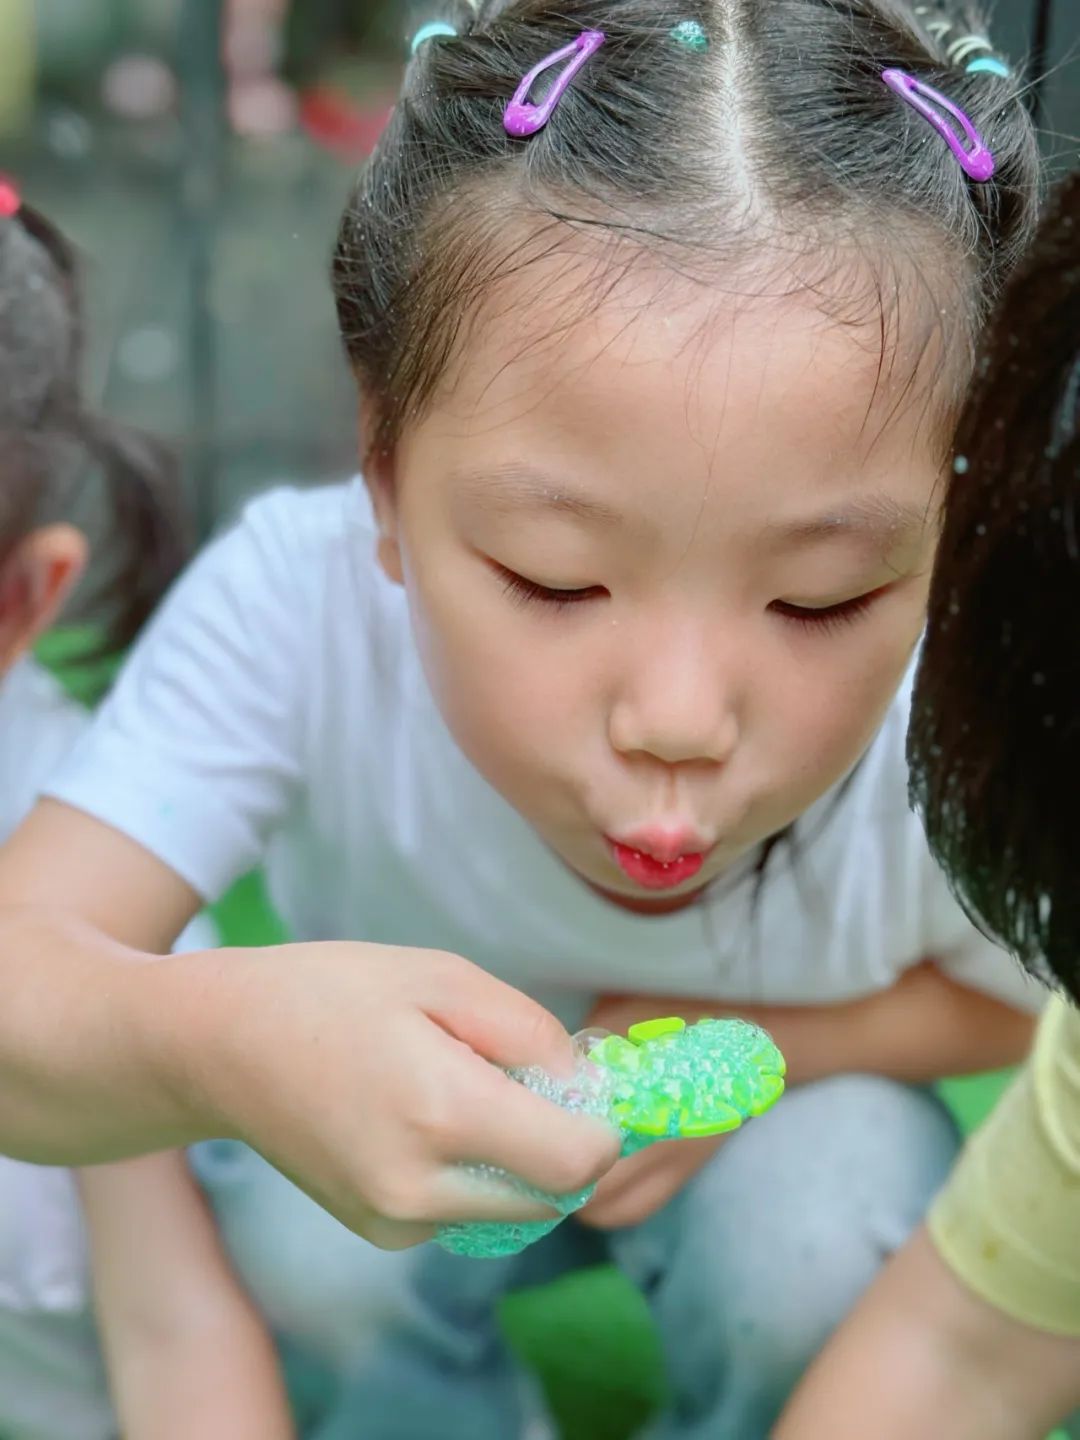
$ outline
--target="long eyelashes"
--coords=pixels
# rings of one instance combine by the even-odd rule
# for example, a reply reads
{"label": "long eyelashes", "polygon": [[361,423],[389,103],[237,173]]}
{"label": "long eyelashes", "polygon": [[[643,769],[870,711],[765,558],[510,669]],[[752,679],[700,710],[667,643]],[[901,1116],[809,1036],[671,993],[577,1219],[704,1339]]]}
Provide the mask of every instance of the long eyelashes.
{"label": "long eyelashes", "polygon": [[801,607],[780,601],[773,602],[773,611],[794,623],[810,629],[817,629],[827,633],[843,628],[855,622],[866,613],[881,594],[880,589],[831,606],[820,608]]}
{"label": "long eyelashes", "polygon": [[555,609],[562,609],[604,596],[608,593],[601,585],[574,589],[559,589],[547,587],[500,566],[498,570],[505,592],[522,604],[541,603]]}
{"label": "long eyelashes", "polygon": [[[521,605],[538,604],[557,611],[606,597],[609,593],[602,585],[561,589],[542,585],[502,566],[495,567],[506,593]],[[830,633],[854,623],[868,611],[882,592],[877,590],[830,606],[817,608],[800,606],[782,601],[774,601],[770,608],[791,623],[807,629]]]}

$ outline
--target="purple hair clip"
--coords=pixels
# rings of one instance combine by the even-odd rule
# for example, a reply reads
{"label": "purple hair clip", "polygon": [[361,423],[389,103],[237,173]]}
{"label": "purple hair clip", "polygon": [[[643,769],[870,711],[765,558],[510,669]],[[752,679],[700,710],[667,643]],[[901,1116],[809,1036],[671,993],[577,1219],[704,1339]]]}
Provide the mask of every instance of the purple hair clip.
{"label": "purple hair clip", "polygon": [[[990,181],[995,172],[995,162],[992,153],[966,114],[943,94],[904,71],[890,67],[882,72],[882,80],[891,90],[927,120],[946,142],[966,174],[976,182]],[[946,116],[957,122],[967,142],[958,135]]]}
{"label": "purple hair clip", "polygon": [[[526,138],[536,134],[547,125],[555,109],[577,74],[606,41],[604,31],[588,30],[583,32],[571,43],[543,59],[524,77],[504,112],[504,129],[513,138]],[[564,61],[568,62],[560,75],[556,78],[544,99],[538,104],[530,103],[528,97],[539,76]]]}

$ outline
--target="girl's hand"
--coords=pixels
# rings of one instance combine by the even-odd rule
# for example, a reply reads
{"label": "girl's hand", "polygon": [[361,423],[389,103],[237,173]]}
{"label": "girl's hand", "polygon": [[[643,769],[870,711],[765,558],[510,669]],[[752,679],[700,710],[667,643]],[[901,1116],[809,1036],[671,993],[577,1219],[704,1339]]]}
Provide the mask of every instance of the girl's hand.
{"label": "girl's hand", "polygon": [[459,957],[437,952],[354,943],[310,943],[260,950],[227,950],[161,957],[201,902],[175,873],[121,833],[62,804],[43,801],[0,855],[0,1142],[19,1157],[46,1163],[92,1163],[216,1136],[243,1138],[352,1229],[381,1246],[394,1249],[427,1239],[440,1221],[546,1218],[547,1212],[511,1191],[479,1186],[460,1167],[479,1161],[507,1170],[547,1193],[571,1193],[597,1180],[617,1159],[618,1139],[600,1122],[568,1114],[511,1080],[496,1067],[535,1065],[570,1076],[575,1065],[571,1040],[557,1020],[535,1002]]}
{"label": "girl's hand", "polygon": [[[930,961],[906,971],[890,989],[856,1000],[821,1006],[730,1005],[671,996],[609,995],[600,998],[588,1019],[587,1025],[623,1035],[637,1022],[666,1015],[679,1015],[691,1023],[706,1016],[743,1018],[768,1029],[788,1061],[788,1085],[817,1080],[839,1072],[876,1073],[908,1083],[925,1083],[946,1074],[995,1067],[1020,1059],[1029,1047],[1035,1019],[954,982]],[[716,1153],[724,1136],[715,1139],[662,1143],[620,1162],[599,1186],[595,1198],[580,1214],[581,1222],[601,1228],[616,1228],[639,1223],[667,1203]]]}
{"label": "girl's hand", "polygon": [[618,1141],[602,1123],[569,1115],[512,1081],[496,1067],[538,1065],[554,1073],[572,1074],[574,1059],[570,1038],[554,1018],[533,1001],[462,959],[443,953],[351,943],[323,943],[177,957],[142,968],[149,989],[174,996],[178,1009],[205,1006],[194,1045],[185,1037],[187,1084],[218,1119],[206,1128],[245,1139],[352,1229],[383,1248],[400,1248],[428,1239],[439,1221],[545,1218],[549,1211],[511,1192],[478,1185],[460,1166],[481,1161],[506,1170],[544,1191],[568,1194],[597,1180],[617,1159]]}
{"label": "girl's hand", "polygon": [[704,1139],[664,1141],[620,1161],[600,1183],[595,1196],[575,1217],[580,1223],[599,1229],[619,1229],[639,1224],[661,1209],[715,1156],[726,1136],[721,1135]]}
{"label": "girl's hand", "polygon": [[[641,1223],[668,1203],[717,1153],[725,1136],[713,1138],[662,1142],[618,1162],[601,1181],[593,1199],[574,1217],[583,1224],[599,1229],[617,1229]],[[682,999],[611,995],[601,997],[588,1017],[587,1025],[622,1035],[640,1021],[667,1015],[680,1015],[692,1022],[707,1011],[701,1003]],[[717,1007],[710,1006],[707,1013],[715,1013]]]}

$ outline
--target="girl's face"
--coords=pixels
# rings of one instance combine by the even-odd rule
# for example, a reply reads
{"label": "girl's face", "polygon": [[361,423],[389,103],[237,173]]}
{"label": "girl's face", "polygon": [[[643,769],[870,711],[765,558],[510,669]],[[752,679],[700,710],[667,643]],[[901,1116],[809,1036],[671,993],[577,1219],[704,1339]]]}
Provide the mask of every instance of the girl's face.
{"label": "girl's face", "polygon": [[924,404],[901,393],[910,373],[891,382],[874,339],[825,319],[811,298],[714,300],[621,291],[582,317],[556,279],[539,303],[532,271],[529,293],[476,326],[463,360],[372,484],[382,528],[381,562],[406,587],[424,668],[444,718],[465,754],[563,860],[590,884],[629,908],[658,912],[675,908],[800,814],[853,766],[873,735],[900,681],[920,631],[935,540],[935,492],[941,471]]}

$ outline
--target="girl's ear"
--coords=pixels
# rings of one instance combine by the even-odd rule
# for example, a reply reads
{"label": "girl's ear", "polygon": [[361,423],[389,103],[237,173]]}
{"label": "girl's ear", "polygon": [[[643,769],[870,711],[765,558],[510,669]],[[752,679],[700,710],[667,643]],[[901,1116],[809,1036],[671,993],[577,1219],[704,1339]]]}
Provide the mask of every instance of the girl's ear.
{"label": "girl's ear", "polygon": [[393,452],[388,452],[374,443],[373,438],[377,433],[376,414],[372,402],[365,400],[361,403],[360,422],[361,454],[365,456],[364,467],[364,479],[372,502],[379,533],[377,556],[379,564],[389,579],[398,584],[405,583],[398,534],[398,514]]}
{"label": "girl's ear", "polygon": [[70,525],[56,524],[33,531],[15,546],[0,565],[0,673],[6,671],[54,621],[86,566],[88,546],[84,535]]}

